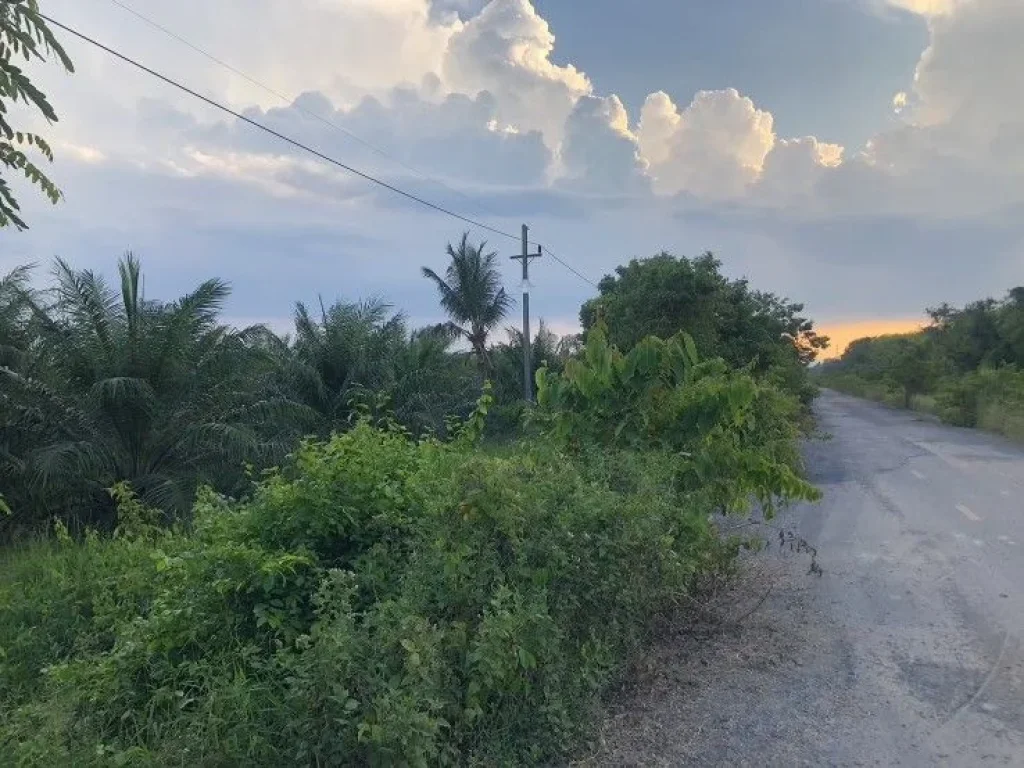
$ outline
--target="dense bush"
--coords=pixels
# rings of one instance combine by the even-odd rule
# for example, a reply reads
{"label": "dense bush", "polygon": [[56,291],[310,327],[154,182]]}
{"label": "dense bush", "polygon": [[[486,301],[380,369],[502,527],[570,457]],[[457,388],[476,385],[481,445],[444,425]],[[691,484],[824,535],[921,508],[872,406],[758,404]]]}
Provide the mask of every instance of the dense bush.
{"label": "dense bush", "polygon": [[[284,468],[264,476],[250,500],[232,501],[208,491],[201,493],[190,526],[168,529],[122,485],[114,490],[119,522],[112,538],[90,534],[77,543],[59,529],[57,539],[7,551],[0,575],[0,750],[9,765],[334,765],[543,764],[563,759],[589,730],[600,695],[644,641],[653,621],[689,594],[702,574],[729,567],[738,545],[718,538],[708,513],[751,494],[767,499],[810,498],[815,493],[793,474],[792,399],[719,362],[700,363],[685,338],[649,341],[621,355],[596,332],[578,365],[542,376],[543,404],[528,441],[504,446],[499,454],[479,449],[488,398],[452,441],[414,440],[400,427],[363,422],[345,434],[303,444]],[[706,453],[720,477],[702,477]]]}

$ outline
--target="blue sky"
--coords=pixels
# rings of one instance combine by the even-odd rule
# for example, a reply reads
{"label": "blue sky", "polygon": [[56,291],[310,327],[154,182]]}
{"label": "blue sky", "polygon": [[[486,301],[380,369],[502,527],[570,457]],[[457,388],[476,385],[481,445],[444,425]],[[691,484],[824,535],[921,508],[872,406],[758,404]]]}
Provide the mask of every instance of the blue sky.
{"label": "blue sky", "polygon": [[[927,306],[1001,294],[1024,278],[1024,79],[1009,75],[1024,69],[1024,5],[1017,0],[653,0],[629,3],[613,0],[321,0],[123,1],[277,91],[301,100],[284,102],[163,35],[107,0],[46,0],[46,12],[330,155],[511,234],[527,221],[533,234],[593,281],[630,258],[666,250],[687,255],[714,250],[729,273],[807,304],[810,313],[829,329],[913,323]],[[62,116],[59,124],[43,128],[58,152],[53,174],[67,195],[57,208],[18,186],[32,230],[0,234],[0,270],[61,255],[74,264],[113,274],[118,255],[129,247],[142,256],[150,295],[169,298],[216,274],[236,287],[226,312],[234,323],[265,321],[286,330],[293,301],[384,296],[418,323],[440,319],[435,296],[419,267],[444,268],[444,244],[459,237],[465,225],[418,207],[269,138],[75,41],[66,41],[78,71],[70,78],[47,66],[32,69]],[[568,333],[592,287],[549,259],[535,266],[534,307],[556,328]],[[511,256],[517,243],[492,233],[471,232]],[[310,111],[375,145],[386,157],[313,118]],[[516,264],[507,261],[507,286],[517,288]]]}
{"label": "blue sky", "polygon": [[610,92],[618,93],[631,111],[638,111],[650,90],[665,90],[678,103],[686,103],[697,90],[731,88],[756,96],[756,102],[776,115],[777,129],[785,135],[813,135],[851,147],[863,144],[892,118],[891,96],[906,88],[928,39],[927,22],[922,16],[897,10],[884,10],[851,0],[653,0],[631,4],[620,0],[589,0],[584,4],[565,0],[538,0],[536,7],[558,33],[557,61],[586,63],[588,74]]}

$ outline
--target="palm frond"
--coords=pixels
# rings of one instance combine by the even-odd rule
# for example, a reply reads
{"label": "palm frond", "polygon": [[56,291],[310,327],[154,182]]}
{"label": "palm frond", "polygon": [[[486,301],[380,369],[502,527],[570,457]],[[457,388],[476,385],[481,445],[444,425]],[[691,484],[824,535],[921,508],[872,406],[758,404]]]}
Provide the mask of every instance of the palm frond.
{"label": "palm frond", "polygon": [[67,487],[105,487],[111,479],[106,470],[111,464],[109,455],[102,445],[90,440],[54,442],[43,446],[31,453],[27,462],[27,469],[33,486],[44,492]]}
{"label": "palm frond", "polygon": [[75,329],[82,331],[82,339],[88,347],[93,347],[108,364],[112,362],[115,354],[114,335],[116,331],[118,301],[115,294],[101,277],[90,270],[75,271],[64,260],[57,258],[55,266],[57,304],[58,310],[70,319]]}
{"label": "palm frond", "polygon": [[120,411],[131,410],[143,413],[149,413],[157,407],[157,397],[150,383],[144,379],[129,377],[111,377],[98,380],[90,388],[89,397],[95,401],[99,407],[109,411]]}
{"label": "palm frond", "polygon": [[118,267],[121,284],[121,294],[130,341],[134,342],[138,335],[142,297],[139,290],[141,267],[139,260],[129,251],[119,263]]}

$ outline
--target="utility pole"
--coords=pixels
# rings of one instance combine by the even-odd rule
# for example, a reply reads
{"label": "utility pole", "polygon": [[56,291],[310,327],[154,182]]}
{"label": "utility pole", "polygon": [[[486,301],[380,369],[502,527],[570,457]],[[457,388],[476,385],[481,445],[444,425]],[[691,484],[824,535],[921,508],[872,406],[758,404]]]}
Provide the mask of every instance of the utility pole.
{"label": "utility pole", "polygon": [[529,263],[533,259],[542,257],[543,253],[542,246],[538,246],[537,254],[529,254],[528,227],[525,223],[522,227],[522,254],[510,258],[522,261],[523,315],[524,388],[524,398],[528,403],[533,401],[533,386],[531,348],[532,342],[530,324],[530,298]]}

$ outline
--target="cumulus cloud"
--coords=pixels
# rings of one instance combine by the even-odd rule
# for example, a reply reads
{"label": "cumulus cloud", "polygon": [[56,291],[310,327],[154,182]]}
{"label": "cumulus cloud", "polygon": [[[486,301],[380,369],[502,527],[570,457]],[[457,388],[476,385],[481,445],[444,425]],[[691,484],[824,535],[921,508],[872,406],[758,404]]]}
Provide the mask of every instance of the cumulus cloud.
{"label": "cumulus cloud", "polygon": [[1024,5],[1016,0],[970,0],[929,21],[930,41],[917,66],[912,87],[893,101],[899,110],[900,124],[877,134],[820,185],[825,204],[834,210],[907,213],[925,216],[981,215],[1024,203],[1024,85],[1019,78],[1007,75],[1024,69]]}
{"label": "cumulus cloud", "polygon": [[[373,174],[407,185],[426,176],[473,187],[488,185],[502,188],[543,185],[552,156],[538,132],[524,133],[500,127],[495,120],[496,108],[493,97],[485,92],[475,97],[452,93],[437,101],[430,101],[413,88],[396,88],[380,100],[369,96],[352,108],[337,107],[320,92],[304,93],[290,106],[264,110],[255,107],[246,111],[248,117]],[[201,170],[245,166],[274,177],[276,183],[283,181],[281,175],[286,169],[293,184],[314,182],[311,188],[334,195],[366,188],[365,182],[272,138],[240,121],[204,124],[167,106],[146,101],[140,110],[140,131],[163,143],[163,152],[178,158],[180,145],[196,151],[183,153],[193,162],[202,154]],[[270,159],[263,165],[258,161],[261,155]],[[220,166],[215,162],[219,155],[224,162]],[[340,181],[325,184],[332,176]]]}
{"label": "cumulus cloud", "polygon": [[616,194],[644,192],[650,188],[646,173],[647,162],[640,157],[637,138],[630,130],[628,115],[620,99],[616,96],[602,98],[585,96],[578,101],[567,122],[561,158],[565,175],[563,183],[583,192]]}
{"label": "cumulus cloud", "polygon": [[642,110],[638,139],[644,156],[649,161],[656,191],[664,194],[683,192],[714,199],[740,197],[760,174],[766,157],[775,143],[772,114],[758,109],[750,98],[742,96],[735,88],[717,91],[700,91],[682,113],[665,93],[657,93],[649,96]]}
{"label": "cumulus cloud", "polygon": [[817,207],[816,187],[827,172],[840,166],[843,160],[844,148],[840,145],[821,142],[814,137],[778,140],[765,158],[760,178],[753,192],[758,201],[778,206],[795,205],[805,209]]}
{"label": "cumulus cloud", "polygon": [[493,0],[451,36],[443,66],[443,79],[452,89],[472,94],[487,91],[494,95],[498,108],[498,120],[522,130],[540,130],[552,149],[560,143],[565,123],[579,98],[592,92],[591,82],[585,74],[572,65],[560,66],[550,61],[556,40],[547,22],[536,11],[530,0]]}
{"label": "cumulus cloud", "polygon": [[930,22],[931,40],[916,69],[913,87],[915,98],[910,119],[921,124],[952,122],[981,138],[987,138],[989,129],[1003,124],[1024,122],[1024,81],[1017,75],[1024,64],[1024,48],[1020,45],[1024,30],[1024,4],[1016,0],[975,0],[958,6],[954,13]]}
{"label": "cumulus cloud", "polygon": [[[376,94],[403,83],[419,83],[426,73],[439,72],[451,37],[463,26],[457,17],[438,18],[433,12],[431,0],[253,0],[176,0],[129,0],[128,5],[281,93],[292,96],[306,90],[321,90],[337,103],[350,104],[368,94]],[[275,106],[279,99],[173,40],[111,3],[83,3],[79,0],[48,0],[47,11],[66,23],[90,31],[129,54],[151,62],[159,62],[175,76],[238,105]],[[103,97],[128,105],[153,90],[152,80],[127,74],[122,64],[93,49],[73,44],[76,69],[119,85]],[[67,94],[59,103],[66,103],[80,87],[68,83]],[[183,99],[178,103],[199,113],[205,109]]]}

